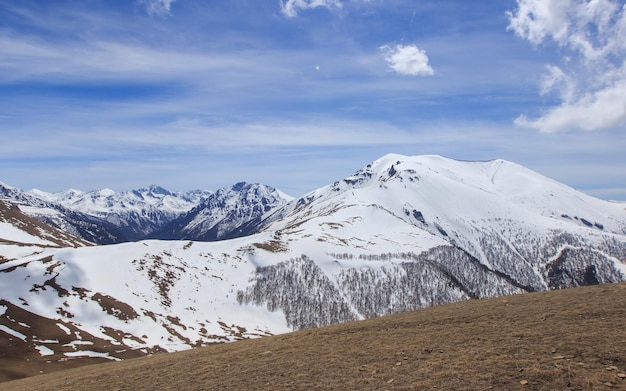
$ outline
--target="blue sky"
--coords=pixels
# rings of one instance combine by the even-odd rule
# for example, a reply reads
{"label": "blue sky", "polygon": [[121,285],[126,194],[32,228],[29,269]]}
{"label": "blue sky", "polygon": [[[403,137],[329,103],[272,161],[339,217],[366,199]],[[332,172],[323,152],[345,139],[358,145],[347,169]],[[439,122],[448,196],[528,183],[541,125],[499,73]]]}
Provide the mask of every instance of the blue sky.
{"label": "blue sky", "polygon": [[69,188],[92,190],[106,187],[121,191],[156,183],[171,190],[216,189],[242,180],[265,183],[296,197],[344,177],[390,151],[408,155],[437,154],[459,159],[482,160],[501,158],[514,161],[585,192],[606,199],[626,200],[626,13],[623,0],[592,0],[435,1],[425,0],[46,0],[3,0],[0,9],[0,181],[25,189],[36,188],[53,192]]}

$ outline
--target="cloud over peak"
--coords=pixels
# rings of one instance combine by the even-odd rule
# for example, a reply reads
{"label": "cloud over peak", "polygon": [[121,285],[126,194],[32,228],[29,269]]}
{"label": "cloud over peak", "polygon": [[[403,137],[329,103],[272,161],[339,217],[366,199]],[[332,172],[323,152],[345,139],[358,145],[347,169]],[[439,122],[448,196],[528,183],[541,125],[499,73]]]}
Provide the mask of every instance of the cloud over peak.
{"label": "cloud over peak", "polygon": [[561,104],[550,109],[537,119],[529,119],[522,115],[515,121],[518,125],[537,129],[546,132],[551,132],[575,129],[593,130],[617,127],[626,123],[626,6],[619,1],[607,0],[517,0],[518,9],[513,12],[507,12],[510,23],[507,29],[536,46],[542,44],[556,44],[563,55],[560,65],[548,65],[548,71],[541,84],[541,94],[547,94],[553,92],[560,96]]}
{"label": "cloud over peak", "polygon": [[394,46],[384,45],[378,48],[388,65],[388,71],[404,75],[416,76],[420,75],[423,76],[434,75],[434,70],[429,64],[429,59],[425,51],[420,49],[414,45],[404,45],[398,44]]}

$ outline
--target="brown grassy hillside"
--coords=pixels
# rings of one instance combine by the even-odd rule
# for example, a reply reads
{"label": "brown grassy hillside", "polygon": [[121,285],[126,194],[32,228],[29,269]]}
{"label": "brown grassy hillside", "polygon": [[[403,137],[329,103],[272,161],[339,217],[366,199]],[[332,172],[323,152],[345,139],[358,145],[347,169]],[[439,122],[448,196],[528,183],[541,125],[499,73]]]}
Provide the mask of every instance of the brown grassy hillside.
{"label": "brown grassy hillside", "polygon": [[595,390],[626,389],[626,284],[614,284],[483,300],[475,300],[381,318],[301,331],[278,336],[219,345],[172,354],[162,354],[116,363],[99,364],[0,384],[2,390],[368,390]]}

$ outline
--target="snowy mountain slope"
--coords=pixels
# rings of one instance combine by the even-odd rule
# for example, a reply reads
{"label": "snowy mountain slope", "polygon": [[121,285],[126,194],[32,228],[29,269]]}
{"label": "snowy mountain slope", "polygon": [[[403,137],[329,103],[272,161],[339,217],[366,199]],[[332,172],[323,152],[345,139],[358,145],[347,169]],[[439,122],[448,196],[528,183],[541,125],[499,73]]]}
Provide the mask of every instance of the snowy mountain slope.
{"label": "snowy mountain slope", "polygon": [[30,194],[22,190],[5,184],[0,182],[0,199],[8,203],[18,206],[22,212],[44,223],[93,243],[104,244],[117,243],[127,240],[121,230],[112,224],[100,218],[67,208],[57,203],[45,200],[35,195]]}
{"label": "snowy mountain slope", "polygon": [[220,189],[206,198],[202,203],[191,210],[187,213],[172,221],[160,230],[149,236],[160,239],[186,239],[202,241],[211,241],[227,239],[242,236],[250,232],[241,232],[240,227],[258,219],[265,214],[282,206],[293,198],[267,185],[240,182],[230,187]]}
{"label": "snowy mountain slope", "polygon": [[[352,176],[296,200],[266,219],[258,229],[282,230],[294,226],[300,226],[329,212],[349,207],[383,207],[392,215],[446,241],[450,245],[462,249],[488,267],[509,276],[528,289],[539,290],[558,284],[558,275],[548,282],[542,272],[551,258],[556,262],[561,251],[566,249],[570,254],[570,262],[574,262],[571,253],[582,254],[595,246],[612,247],[614,241],[620,241],[626,233],[626,212],[620,204],[606,202],[586,195],[516,164],[500,160],[485,162],[465,162],[434,156],[409,157],[391,154],[375,161]],[[625,255],[619,249],[598,256],[606,258],[606,262],[620,268]]]}
{"label": "snowy mountain slope", "polygon": [[[81,342],[74,343],[78,355],[81,349],[113,359],[122,358],[117,352],[171,350],[375,316],[473,298],[626,280],[626,212],[622,206],[594,199],[515,164],[503,161],[481,162],[461,162],[434,156],[409,157],[387,154],[346,179],[313,192],[263,217],[254,235],[216,242],[150,241],[84,248],[43,248],[27,252],[12,243],[0,246],[0,253],[7,261],[0,265],[0,313],[0,338],[21,333],[24,346],[38,345],[53,361],[71,358],[56,342],[42,342],[43,334],[29,334],[29,318],[17,319],[18,309],[52,320],[50,333],[61,327],[81,330]],[[2,305],[13,315],[12,321],[2,314]],[[97,339],[89,350],[87,338]],[[111,342],[107,351],[101,341]]]}
{"label": "snowy mountain slope", "polygon": [[130,191],[118,193],[110,189],[103,189],[95,191],[85,192],[72,189],[58,193],[48,193],[35,189],[30,191],[29,194],[48,201],[62,205],[69,209],[102,219],[119,228],[123,233],[126,240],[136,240],[145,238],[150,234],[194,207],[211,194],[211,192],[199,190],[184,192],[171,192],[159,186],[153,185],[148,187]]}
{"label": "snowy mountain slope", "polygon": [[41,222],[22,213],[20,209],[16,206],[0,200],[0,242],[16,244],[23,246],[67,247],[76,247],[93,245],[91,243],[48,225]]}
{"label": "snowy mountain slope", "polygon": [[[209,343],[226,341],[288,330],[280,314],[267,312],[257,307],[240,305],[236,300],[236,286],[245,285],[254,268],[241,252],[229,251],[233,244],[228,244],[222,248],[208,243],[149,241],[96,247],[86,252],[74,249],[47,249],[16,259],[12,257],[0,266],[0,284],[4,300],[32,313],[75,327],[90,335],[113,344],[112,352],[102,352],[116,357],[113,350],[136,349],[157,349],[157,345],[168,350],[176,350]],[[17,250],[4,247],[4,254]],[[54,343],[44,344],[54,352]]]}

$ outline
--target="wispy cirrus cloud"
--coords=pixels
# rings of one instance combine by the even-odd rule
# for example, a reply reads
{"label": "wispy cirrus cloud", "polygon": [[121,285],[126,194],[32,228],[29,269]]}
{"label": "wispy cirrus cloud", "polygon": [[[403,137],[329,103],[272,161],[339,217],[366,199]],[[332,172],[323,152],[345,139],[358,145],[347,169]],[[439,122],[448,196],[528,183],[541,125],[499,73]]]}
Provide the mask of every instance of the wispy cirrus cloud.
{"label": "wispy cirrus cloud", "polygon": [[383,57],[388,64],[388,69],[389,71],[404,75],[417,76],[426,76],[434,74],[434,70],[429,64],[429,59],[425,51],[414,45],[403,45],[399,44],[392,47],[393,46],[386,45],[379,47],[379,49]]}
{"label": "wispy cirrus cloud", "polygon": [[317,8],[322,7],[330,9],[337,9],[342,8],[342,2],[339,0],[285,0],[281,2],[281,11],[285,16],[290,17],[296,17],[300,11],[304,10]]}
{"label": "wispy cirrus cloud", "polygon": [[44,42],[26,37],[7,36],[0,33],[0,82],[9,82],[20,80],[61,81],[108,80],[112,79],[137,81],[146,80],[165,80],[170,79],[185,80],[199,73],[205,74],[209,71],[221,71],[253,68],[243,57],[234,54],[208,55],[204,53],[171,49],[155,48],[139,43],[130,43],[102,40],[87,42],[78,41],[69,46],[63,42],[59,43]]}
{"label": "wispy cirrus cloud", "polygon": [[534,128],[544,132],[552,132],[576,129],[591,130],[612,128],[626,124],[626,6],[622,2],[610,0],[517,0],[518,7],[514,12],[506,12],[510,22],[508,29],[536,46],[556,44],[563,55],[559,65],[550,64],[540,87],[542,94],[556,93],[561,102],[558,106],[552,107],[537,119],[530,119],[523,115],[514,120],[517,125]]}
{"label": "wispy cirrus cloud", "polygon": [[171,14],[171,4],[177,0],[139,0],[145,6],[147,11],[149,15],[154,16],[167,16]]}

